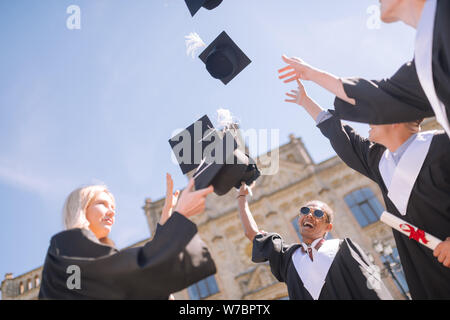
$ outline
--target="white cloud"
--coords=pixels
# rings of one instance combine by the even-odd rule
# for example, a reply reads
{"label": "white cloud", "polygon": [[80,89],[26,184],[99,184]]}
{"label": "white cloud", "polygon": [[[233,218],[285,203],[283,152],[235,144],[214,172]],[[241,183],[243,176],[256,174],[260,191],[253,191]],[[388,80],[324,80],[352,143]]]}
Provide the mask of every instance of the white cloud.
{"label": "white cloud", "polygon": [[42,194],[48,192],[51,187],[50,182],[46,179],[43,178],[36,175],[26,173],[23,171],[18,169],[11,166],[7,166],[1,163],[0,164],[0,179],[9,184],[13,185],[18,188]]}

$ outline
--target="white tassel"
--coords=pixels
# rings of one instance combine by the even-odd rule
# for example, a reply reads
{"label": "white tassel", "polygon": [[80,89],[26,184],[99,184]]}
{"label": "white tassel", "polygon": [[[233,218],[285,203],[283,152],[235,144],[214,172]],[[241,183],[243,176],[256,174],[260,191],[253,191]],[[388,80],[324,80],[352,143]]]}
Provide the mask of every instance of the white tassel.
{"label": "white tassel", "polygon": [[221,127],[224,129],[230,128],[234,123],[233,118],[230,111],[227,109],[218,109],[217,112],[218,116],[217,121],[220,127]]}
{"label": "white tassel", "polygon": [[203,47],[206,47],[206,45],[197,33],[193,32],[192,31],[189,35],[185,36],[186,49],[187,49],[186,53],[192,57],[192,59],[195,59],[195,56],[198,50]]}

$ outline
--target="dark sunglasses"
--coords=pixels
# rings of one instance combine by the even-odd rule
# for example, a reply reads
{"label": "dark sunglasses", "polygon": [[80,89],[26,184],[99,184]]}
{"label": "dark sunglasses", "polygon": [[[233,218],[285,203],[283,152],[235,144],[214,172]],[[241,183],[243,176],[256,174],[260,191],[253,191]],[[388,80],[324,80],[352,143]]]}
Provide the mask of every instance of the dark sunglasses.
{"label": "dark sunglasses", "polygon": [[[316,209],[313,211],[313,215],[317,218],[322,218],[324,216],[324,212],[321,210]],[[303,207],[300,209],[300,213],[304,215],[308,215],[311,211],[312,210],[308,207]]]}

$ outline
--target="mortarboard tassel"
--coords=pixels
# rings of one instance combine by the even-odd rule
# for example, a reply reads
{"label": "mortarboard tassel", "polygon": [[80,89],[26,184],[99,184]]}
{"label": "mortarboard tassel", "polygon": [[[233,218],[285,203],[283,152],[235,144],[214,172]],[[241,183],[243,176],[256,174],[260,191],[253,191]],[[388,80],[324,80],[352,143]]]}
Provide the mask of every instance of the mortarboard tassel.
{"label": "mortarboard tassel", "polygon": [[189,35],[185,36],[186,50],[186,54],[194,59],[197,52],[200,48],[206,47],[206,45],[197,33],[193,32],[192,31]]}

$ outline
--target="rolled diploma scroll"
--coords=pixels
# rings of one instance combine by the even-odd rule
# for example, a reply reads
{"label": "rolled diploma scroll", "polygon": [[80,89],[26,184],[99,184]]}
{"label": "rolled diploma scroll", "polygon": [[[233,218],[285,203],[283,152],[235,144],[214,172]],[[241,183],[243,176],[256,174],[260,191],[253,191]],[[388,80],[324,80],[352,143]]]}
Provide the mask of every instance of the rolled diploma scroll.
{"label": "rolled diploma scroll", "polygon": [[384,211],[380,218],[381,221],[409,237],[409,239],[413,239],[431,249],[434,250],[437,245],[441,242],[441,240],[423,231],[392,214],[388,212]]}

